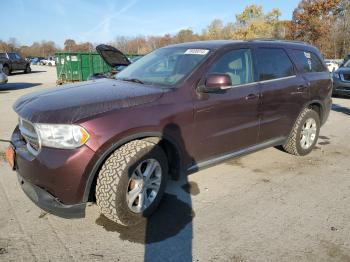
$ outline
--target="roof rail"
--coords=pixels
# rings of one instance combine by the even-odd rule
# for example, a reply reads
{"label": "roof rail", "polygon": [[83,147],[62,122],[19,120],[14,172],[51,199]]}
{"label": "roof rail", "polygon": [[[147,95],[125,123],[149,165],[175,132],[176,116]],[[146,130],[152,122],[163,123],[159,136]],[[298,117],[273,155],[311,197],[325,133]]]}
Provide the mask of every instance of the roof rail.
{"label": "roof rail", "polygon": [[250,39],[247,41],[272,41],[281,42],[294,43],[307,44],[307,45],[309,44],[303,41],[297,40],[288,40],[282,39],[266,38],[253,38],[255,39]]}

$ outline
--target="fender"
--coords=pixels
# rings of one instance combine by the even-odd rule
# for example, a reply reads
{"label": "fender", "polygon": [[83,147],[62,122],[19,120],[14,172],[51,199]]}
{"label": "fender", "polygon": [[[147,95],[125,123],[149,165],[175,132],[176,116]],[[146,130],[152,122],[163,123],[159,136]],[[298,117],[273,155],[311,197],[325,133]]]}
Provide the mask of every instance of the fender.
{"label": "fender", "polygon": [[325,122],[325,118],[324,120],[326,114],[325,111],[325,107],[324,103],[320,100],[312,100],[310,101],[309,101],[304,105],[303,110],[304,108],[308,108],[311,106],[309,105],[315,104],[319,106],[320,106],[320,119],[321,125]]}
{"label": "fender", "polygon": [[111,153],[123,145],[133,140],[139,139],[143,139],[149,137],[157,137],[166,140],[172,144],[176,149],[179,154],[180,162],[180,173],[183,169],[183,158],[182,151],[177,143],[169,136],[163,134],[159,132],[143,132],[141,133],[137,133],[119,140],[114,143],[107,149],[102,153],[94,164],[91,170],[88,175],[83,197],[83,202],[88,202],[90,194],[91,187],[94,180],[96,176],[98,171],[104,162]]}

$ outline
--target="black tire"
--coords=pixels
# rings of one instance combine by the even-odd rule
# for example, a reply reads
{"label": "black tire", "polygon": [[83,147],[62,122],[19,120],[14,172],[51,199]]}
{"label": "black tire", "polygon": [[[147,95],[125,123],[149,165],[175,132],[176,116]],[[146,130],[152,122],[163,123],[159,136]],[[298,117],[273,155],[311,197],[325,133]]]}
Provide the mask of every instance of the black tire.
{"label": "black tire", "polygon": [[3,72],[8,76],[10,75],[10,70],[8,66],[6,64],[3,68]]}
{"label": "black tire", "polygon": [[[102,166],[97,179],[96,192],[96,196],[97,204],[100,208],[101,213],[111,220],[120,224],[127,226],[137,225],[142,222],[153,213],[159,204],[164,193],[167,181],[168,173],[168,167],[166,155],[159,146],[149,142],[141,140],[134,140],[122,146],[111,154]],[[132,212],[127,203],[127,194],[129,186],[130,177],[138,165],[144,161],[151,158],[157,160],[161,166],[162,176],[159,190],[155,198],[148,208],[139,213]]]}
{"label": "black tire", "polygon": [[[287,152],[291,154],[299,156],[303,156],[308,154],[312,151],[316,144],[318,139],[320,128],[320,118],[318,114],[318,113],[311,109],[307,108],[305,108],[300,114],[297,119],[290,134],[286,144],[283,145],[283,149]],[[306,149],[302,148],[301,143],[301,135],[302,129],[306,122],[306,121],[311,118],[315,121],[316,125],[316,133],[313,142],[310,147]]]}
{"label": "black tire", "polygon": [[51,61],[50,63],[49,61],[48,66],[50,66],[51,68],[52,64]]}
{"label": "black tire", "polygon": [[31,69],[30,65],[27,65],[25,71],[24,69],[24,73],[27,73],[25,74],[30,73],[31,73]]}

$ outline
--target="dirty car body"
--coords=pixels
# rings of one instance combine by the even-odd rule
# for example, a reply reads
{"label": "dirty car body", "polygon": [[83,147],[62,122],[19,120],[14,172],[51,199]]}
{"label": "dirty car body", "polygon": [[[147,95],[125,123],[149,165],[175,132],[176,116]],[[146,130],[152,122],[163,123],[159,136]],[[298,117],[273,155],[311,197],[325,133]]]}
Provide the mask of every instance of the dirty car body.
{"label": "dirty car body", "polygon": [[[96,181],[102,166],[115,150],[135,140],[158,144],[168,159],[169,173],[173,179],[181,174],[194,172],[200,169],[223,161],[227,159],[268,147],[286,144],[292,129],[302,110],[312,109],[319,115],[320,125],[327,120],[331,104],[332,83],[328,71],[323,63],[324,71],[302,73],[293,50],[311,52],[321,59],[319,53],[314,47],[302,44],[277,41],[210,41],[183,44],[162,48],[138,60],[126,69],[115,79],[102,79],[73,84],[43,92],[30,94],[19,99],[13,106],[21,121],[13,133],[12,142],[15,148],[15,165],[22,188],[31,199],[42,208],[62,217],[80,217],[84,215],[85,205],[88,201],[94,201]],[[263,48],[276,49],[290,59],[291,71],[288,76],[276,76],[274,80],[260,74],[258,58],[264,56],[259,53]],[[68,149],[44,145],[48,143],[40,137],[48,131],[47,139],[64,136],[54,128],[71,128],[78,128],[78,145]],[[154,63],[142,71],[142,67]],[[234,59],[228,63],[226,57]],[[135,75],[141,76],[136,80]]]}

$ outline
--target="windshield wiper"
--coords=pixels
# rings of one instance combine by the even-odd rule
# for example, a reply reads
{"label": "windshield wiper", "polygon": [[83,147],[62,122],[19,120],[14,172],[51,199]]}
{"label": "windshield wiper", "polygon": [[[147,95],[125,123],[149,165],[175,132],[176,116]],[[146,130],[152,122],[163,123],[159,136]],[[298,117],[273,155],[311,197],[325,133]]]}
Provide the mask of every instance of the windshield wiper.
{"label": "windshield wiper", "polygon": [[144,84],[144,82],[136,78],[118,78],[123,81],[127,81],[141,84]]}

